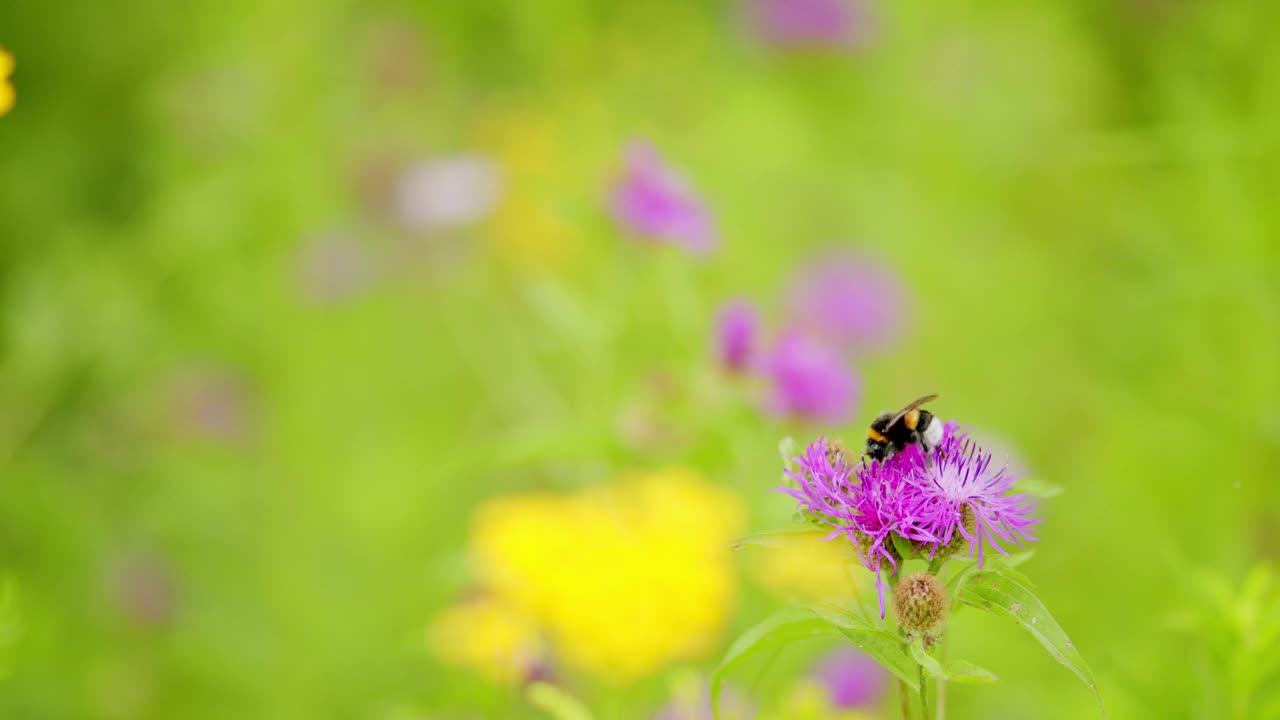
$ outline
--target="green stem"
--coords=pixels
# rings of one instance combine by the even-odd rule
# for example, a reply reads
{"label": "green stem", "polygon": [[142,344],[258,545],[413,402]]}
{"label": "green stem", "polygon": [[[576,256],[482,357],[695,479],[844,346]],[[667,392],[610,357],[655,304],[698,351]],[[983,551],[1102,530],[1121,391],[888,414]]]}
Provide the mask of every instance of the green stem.
{"label": "green stem", "polygon": [[919,690],[921,705],[921,715],[924,720],[929,720],[929,710],[927,696],[928,683],[926,682],[924,669],[922,665],[918,665],[918,674]]}
{"label": "green stem", "polygon": [[[945,720],[945,681],[942,677],[936,678],[935,705],[935,720]],[[940,661],[944,662],[946,655],[946,643],[944,638],[939,643],[937,654]]]}
{"label": "green stem", "polygon": [[909,690],[904,680],[898,679],[901,711],[903,720],[912,720],[910,709]]}

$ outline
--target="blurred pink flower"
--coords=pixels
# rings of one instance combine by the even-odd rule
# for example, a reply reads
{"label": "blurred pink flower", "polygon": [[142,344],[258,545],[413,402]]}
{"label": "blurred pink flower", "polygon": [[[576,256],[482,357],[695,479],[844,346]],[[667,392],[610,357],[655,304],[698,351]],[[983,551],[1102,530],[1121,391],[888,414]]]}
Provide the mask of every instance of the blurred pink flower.
{"label": "blurred pink flower", "polygon": [[118,610],[124,618],[137,625],[153,627],[167,625],[173,620],[177,603],[176,583],[170,565],[161,557],[148,551],[132,551],[109,565],[109,589]]}
{"label": "blurred pink flower", "polygon": [[612,209],[617,221],[636,234],[657,242],[678,245],[695,254],[706,254],[715,249],[718,241],[709,213],[701,199],[689,186],[684,177],[666,165],[656,149],[649,143],[635,142],[626,149],[624,173],[613,190]]}
{"label": "blurred pink flower", "polygon": [[298,262],[299,281],[303,293],[309,301],[319,303],[333,303],[351,299],[369,286],[373,273],[364,247],[353,237],[344,233],[334,232],[317,237],[307,242],[302,249]]}
{"label": "blurred pink flower", "polygon": [[207,440],[232,444],[240,444],[250,439],[254,430],[255,410],[254,393],[248,381],[230,369],[193,367],[182,372],[173,382],[171,400],[176,428],[181,432]]}
{"label": "blurred pink flower", "polygon": [[755,364],[761,328],[760,314],[756,307],[748,301],[739,299],[726,302],[722,307],[717,317],[716,325],[715,350],[721,366],[732,372],[745,372]]}
{"label": "blurred pink flower", "polygon": [[787,291],[786,304],[787,317],[793,325],[835,345],[845,352],[867,350],[888,344],[897,338],[908,313],[908,293],[895,273],[870,257],[846,251],[834,251],[817,256],[798,270]]}
{"label": "blurred pink flower", "polygon": [[448,229],[473,223],[489,215],[498,203],[502,193],[502,177],[497,163],[486,157],[469,153],[425,159],[412,165],[396,178],[392,191],[392,212],[400,224],[411,231],[424,231]]}
{"label": "blurred pink flower", "polygon": [[746,0],[746,12],[753,31],[766,42],[779,47],[792,48],[841,48],[862,45],[871,33],[872,18],[864,0]]}
{"label": "blurred pink flower", "polygon": [[839,353],[823,344],[792,330],[785,330],[763,361],[763,371],[773,384],[766,407],[770,413],[803,418],[814,422],[834,425],[847,422],[853,414],[853,407],[860,389],[860,380]]}
{"label": "blurred pink flower", "polygon": [[885,689],[886,673],[877,663],[861,651],[850,648],[841,648],[826,655],[814,669],[813,676],[827,691],[831,703],[836,709],[872,708],[878,705]]}

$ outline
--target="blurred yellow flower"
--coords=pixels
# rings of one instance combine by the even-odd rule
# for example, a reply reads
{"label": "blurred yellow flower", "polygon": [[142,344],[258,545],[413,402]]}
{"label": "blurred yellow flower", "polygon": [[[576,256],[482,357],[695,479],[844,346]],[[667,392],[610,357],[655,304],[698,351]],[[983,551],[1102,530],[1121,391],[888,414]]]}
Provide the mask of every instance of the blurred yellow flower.
{"label": "blurred yellow flower", "polygon": [[492,226],[492,239],[500,256],[517,263],[538,267],[559,267],[572,256],[574,238],[569,226],[553,210],[546,201],[534,197],[516,184],[495,211]]}
{"label": "blurred yellow flower", "polygon": [[792,536],[778,536],[771,547],[753,548],[748,555],[748,567],[751,575],[759,585],[778,595],[805,600],[821,600],[844,601],[858,598],[869,586],[871,576],[865,572],[852,544],[845,537],[823,542],[824,532],[816,531],[812,533],[798,533]]}
{"label": "blurred yellow flower", "polygon": [[475,121],[471,133],[476,144],[492,153],[502,166],[507,185],[502,202],[495,212],[491,230],[491,240],[499,256],[518,265],[546,268],[560,267],[573,257],[577,239],[569,224],[561,218],[558,207],[568,181],[564,169],[563,148],[559,147],[551,124],[542,114],[516,105],[498,104],[483,111]]}
{"label": "blurred yellow flower", "polygon": [[648,676],[670,662],[696,657],[715,648],[736,597],[736,584],[731,558],[721,551],[742,528],[745,514],[738,497],[685,469],[624,476],[612,483],[571,494],[534,493],[495,499],[478,509],[470,542],[486,589],[532,617],[545,632],[560,661],[613,682],[626,682]]}
{"label": "blurred yellow flower", "polygon": [[9,78],[15,67],[14,56],[0,47],[0,117],[11,111],[15,101],[15,90]]}
{"label": "blurred yellow flower", "polygon": [[540,634],[532,619],[496,597],[488,594],[465,600],[441,612],[429,627],[428,640],[431,651],[445,663],[472,670],[498,684],[512,684],[530,677],[542,659]]}

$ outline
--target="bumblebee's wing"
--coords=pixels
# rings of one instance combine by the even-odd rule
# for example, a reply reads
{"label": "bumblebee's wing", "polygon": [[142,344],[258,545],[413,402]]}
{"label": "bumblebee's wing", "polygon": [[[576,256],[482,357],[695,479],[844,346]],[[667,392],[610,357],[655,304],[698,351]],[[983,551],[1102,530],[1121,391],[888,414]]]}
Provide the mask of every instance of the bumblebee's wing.
{"label": "bumblebee's wing", "polygon": [[937,393],[920,397],[905,407],[891,419],[886,427],[892,427],[905,416],[908,412],[936,399],[939,395]]}

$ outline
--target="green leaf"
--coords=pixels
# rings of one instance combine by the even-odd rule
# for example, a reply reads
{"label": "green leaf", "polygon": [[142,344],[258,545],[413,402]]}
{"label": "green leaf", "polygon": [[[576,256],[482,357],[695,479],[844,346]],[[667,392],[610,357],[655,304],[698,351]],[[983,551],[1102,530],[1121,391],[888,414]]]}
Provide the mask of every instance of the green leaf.
{"label": "green leaf", "polygon": [[1037,479],[1024,478],[1015,482],[1012,488],[1014,493],[1024,494],[1034,497],[1048,499],[1060,495],[1065,491],[1062,487]]}
{"label": "green leaf", "polygon": [[944,586],[948,597],[952,599],[952,606],[955,607],[960,601],[960,591],[965,583],[972,575],[978,571],[978,567],[974,562],[963,566],[945,582]]}
{"label": "green leaf", "polygon": [[526,687],[526,697],[531,705],[542,710],[556,720],[592,720],[592,716],[588,708],[579,700],[570,695],[563,689],[555,685],[545,682],[535,682]]}
{"label": "green leaf", "polygon": [[1026,550],[1019,552],[1011,553],[1006,556],[1000,556],[1002,566],[1008,568],[1016,567],[1021,565],[1032,558],[1035,554],[1035,550]]}
{"label": "green leaf", "polygon": [[912,656],[924,669],[930,676],[954,683],[992,683],[999,680],[994,674],[985,669],[965,661],[952,661],[944,664],[924,650],[921,639],[917,638],[910,646]]}
{"label": "green leaf", "polygon": [[747,630],[734,641],[711,677],[711,700],[715,717],[719,718],[719,698],[724,680],[729,671],[746,659],[763,651],[781,646],[802,639],[837,635],[837,628],[827,620],[816,617],[810,611],[798,609],[787,609],[779,612]]}
{"label": "green leaf", "polygon": [[1055,659],[1076,674],[1092,691],[1105,718],[1105,710],[1092,673],[1074,645],[1043,604],[1032,591],[999,568],[977,572],[960,589],[960,600],[977,608],[1012,617],[1037,639]]}
{"label": "green leaf", "polygon": [[910,540],[902,537],[896,533],[891,533],[891,537],[894,547],[902,558],[907,559],[913,558],[918,554],[915,547]]}
{"label": "green leaf", "polygon": [[[741,551],[753,547],[758,547],[776,549],[790,549],[809,543],[824,542],[823,538],[829,534],[829,530],[808,528],[800,530],[767,531],[748,535],[735,539],[728,549],[735,552]],[[844,542],[839,545],[848,549],[849,556],[856,558],[857,554],[853,544],[848,542]]]}
{"label": "green leaf", "polygon": [[907,654],[904,642],[900,636],[878,628],[862,618],[846,611],[818,605],[807,606],[811,612],[836,627],[839,632],[861,650],[906,683],[910,688],[918,690],[919,686],[917,668],[916,664]]}

